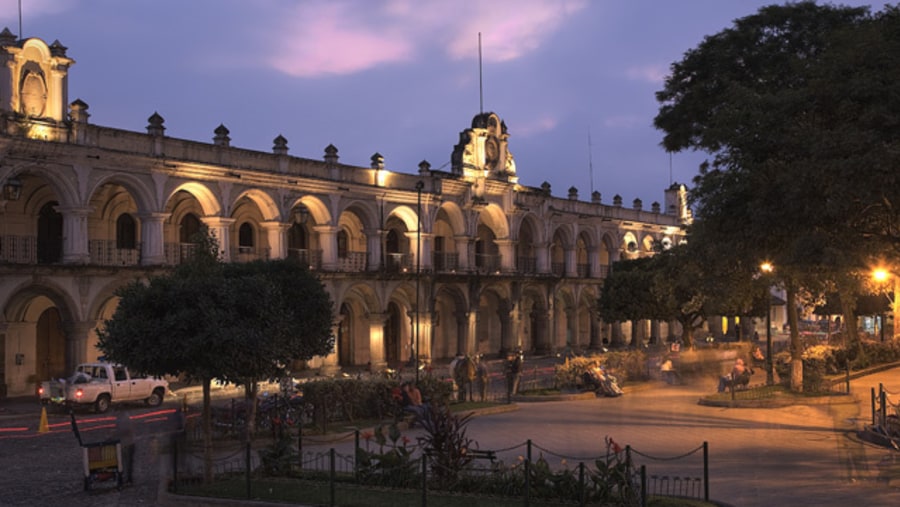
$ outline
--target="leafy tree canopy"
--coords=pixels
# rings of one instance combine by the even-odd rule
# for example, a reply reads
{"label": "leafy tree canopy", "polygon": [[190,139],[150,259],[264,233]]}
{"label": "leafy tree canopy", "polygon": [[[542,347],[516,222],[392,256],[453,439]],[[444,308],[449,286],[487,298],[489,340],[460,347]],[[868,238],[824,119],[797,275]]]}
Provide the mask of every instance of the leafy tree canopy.
{"label": "leafy tree canopy", "polygon": [[99,348],[111,359],[152,374],[184,376],[197,379],[217,378],[237,383],[279,377],[292,362],[330,353],[333,347],[331,332],[333,310],[331,300],[319,281],[300,264],[291,260],[245,263],[220,264],[198,261],[178,266],[172,273],[132,282],[117,292],[120,300],[115,313],[100,332]]}

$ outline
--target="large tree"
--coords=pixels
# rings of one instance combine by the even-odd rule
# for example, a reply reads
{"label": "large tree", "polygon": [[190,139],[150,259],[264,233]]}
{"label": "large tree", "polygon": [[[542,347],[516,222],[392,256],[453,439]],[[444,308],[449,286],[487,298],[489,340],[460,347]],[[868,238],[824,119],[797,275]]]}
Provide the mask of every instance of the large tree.
{"label": "large tree", "polygon": [[[284,376],[294,361],[331,353],[334,344],[332,335],[333,307],[329,296],[319,281],[301,264],[291,260],[226,264],[218,262],[216,240],[206,235],[195,257],[166,274],[132,282],[116,292],[119,300],[115,313],[99,330],[99,347],[109,359],[150,374],[175,376],[200,381],[203,387],[203,416],[207,454],[210,458],[210,385],[213,378],[245,386],[250,407],[254,407],[258,381]],[[253,426],[248,425],[248,439]]]}
{"label": "large tree", "polygon": [[[802,368],[797,309],[803,293],[817,294],[836,284],[854,280],[839,273],[860,268],[872,251],[871,233],[873,221],[892,219],[896,212],[878,213],[897,193],[896,177],[873,185],[883,175],[880,166],[897,167],[896,134],[877,129],[879,122],[892,123],[897,109],[890,114],[876,104],[879,92],[897,97],[893,86],[897,57],[871,56],[875,48],[897,55],[889,30],[877,31],[875,23],[887,23],[896,16],[891,10],[873,18],[866,9],[802,3],[763,7],[758,13],[735,21],[734,26],[709,37],[675,64],[663,90],[656,95],[662,105],[654,123],[665,132],[663,143],[670,152],[690,149],[708,152],[711,159],[701,168],[691,195],[699,224],[690,241],[727,244],[736,260],[748,268],[748,276],[763,260],[772,262],[787,294],[792,356],[792,387],[802,390]],[[879,143],[891,144],[873,159],[860,156]],[[857,112],[870,111],[876,117],[862,122]],[[868,84],[857,81],[857,71],[865,74]],[[857,67],[857,56],[868,63]],[[853,188],[858,181],[868,189]]]}

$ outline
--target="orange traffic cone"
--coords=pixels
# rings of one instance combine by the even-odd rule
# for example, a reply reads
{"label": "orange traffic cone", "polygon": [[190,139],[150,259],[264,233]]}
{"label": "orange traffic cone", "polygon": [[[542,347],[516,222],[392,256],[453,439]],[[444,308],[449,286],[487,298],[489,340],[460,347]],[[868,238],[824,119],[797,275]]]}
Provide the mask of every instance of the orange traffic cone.
{"label": "orange traffic cone", "polygon": [[49,427],[47,414],[46,407],[43,407],[42,409],[39,426],[38,431],[40,433],[45,433],[50,431]]}

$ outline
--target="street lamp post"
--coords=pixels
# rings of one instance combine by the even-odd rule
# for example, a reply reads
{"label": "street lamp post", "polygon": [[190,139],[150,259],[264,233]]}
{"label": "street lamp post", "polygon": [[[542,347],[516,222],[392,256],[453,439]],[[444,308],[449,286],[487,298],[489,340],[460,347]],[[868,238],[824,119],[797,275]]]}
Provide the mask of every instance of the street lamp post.
{"label": "street lamp post", "polygon": [[[771,296],[770,287],[766,285],[765,294],[766,324],[766,343],[767,347],[766,356],[766,383],[770,386],[774,384],[774,367],[772,355],[773,343],[772,345],[771,322]],[[770,262],[763,262],[760,267],[761,271],[767,274],[773,273],[774,268]]]}
{"label": "street lamp post", "polygon": [[420,348],[419,337],[420,288],[421,260],[421,229],[422,225],[421,212],[421,194],[425,183],[421,180],[416,183],[415,187],[417,191],[417,220],[416,243],[416,295],[415,318],[415,380],[417,385],[419,381],[419,352]]}

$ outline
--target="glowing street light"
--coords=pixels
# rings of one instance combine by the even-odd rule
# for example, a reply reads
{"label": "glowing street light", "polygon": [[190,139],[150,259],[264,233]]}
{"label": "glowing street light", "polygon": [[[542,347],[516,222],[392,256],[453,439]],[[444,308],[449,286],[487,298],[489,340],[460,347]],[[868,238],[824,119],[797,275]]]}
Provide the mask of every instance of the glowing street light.
{"label": "glowing street light", "polygon": [[[766,356],[766,367],[767,385],[774,385],[774,373],[772,353],[773,347],[771,329],[771,303],[772,297],[768,285],[765,290],[766,326],[766,343],[767,347]],[[764,274],[768,275],[774,272],[774,265],[767,261],[760,264],[760,271]]]}
{"label": "glowing street light", "polygon": [[[889,270],[882,267],[872,269],[872,280],[877,284],[881,286],[886,285],[892,278],[894,283],[893,287],[886,290],[886,296],[893,310],[895,324],[895,330],[894,334],[896,334],[897,300],[896,294],[897,286],[897,277],[892,274]],[[880,329],[881,341],[885,342],[885,315],[882,311],[880,315]]]}

